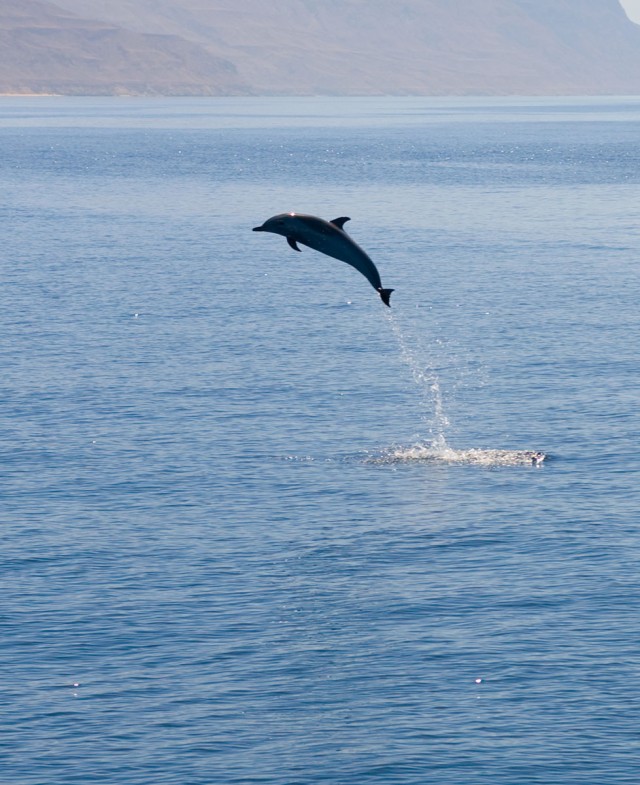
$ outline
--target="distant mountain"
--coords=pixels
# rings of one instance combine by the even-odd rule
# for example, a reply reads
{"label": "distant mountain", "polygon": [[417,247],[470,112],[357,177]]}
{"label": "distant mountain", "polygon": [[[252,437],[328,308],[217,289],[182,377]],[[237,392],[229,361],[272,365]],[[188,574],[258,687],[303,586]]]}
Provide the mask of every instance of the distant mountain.
{"label": "distant mountain", "polygon": [[0,93],[118,94],[198,94],[241,93],[249,90],[241,80],[233,63],[201,46],[176,34],[154,35],[139,32],[97,19],[89,19],[74,15],[52,3],[39,0],[0,0]]}
{"label": "distant mountain", "polygon": [[0,0],[0,92],[53,92],[67,94],[343,94],[347,95],[398,94],[440,95],[640,94],[640,27],[629,22],[618,0],[270,0],[108,0]]}

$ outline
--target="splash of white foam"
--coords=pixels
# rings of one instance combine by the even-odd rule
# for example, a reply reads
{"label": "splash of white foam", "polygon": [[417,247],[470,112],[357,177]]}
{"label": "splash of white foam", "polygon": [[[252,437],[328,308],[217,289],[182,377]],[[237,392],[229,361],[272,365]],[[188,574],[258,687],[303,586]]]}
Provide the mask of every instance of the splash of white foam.
{"label": "splash of white foam", "polygon": [[395,447],[385,451],[375,457],[369,458],[368,462],[379,464],[388,464],[422,462],[442,464],[459,464],[476,465],[488,467],[507,466],[540,466],[547,457],[544,453],[536,451],[485,449],[474,448],[468,449],[455,449],[446,445],[429,445],[417,444],[409,447]]}
{"label": "splash of white foam", "polygon": [[446,434],[450,422],[445,412],[442,391],[438,375],[431,364],[425,364],[416,351],[410,348],[398,323],[391,312],[387,311],[386,315],[399,347],[402,360],[409,366],[414,380],[422,393],[425,409],[434,413],[428,419],[430,435],[429,444],[419,443],[410,447],[397,447],[384,451],[376,457],[369,458],[368,461],[380,464],[405,463],[418,461],[445,464],[470,464],[488,467],[525,465],[532,466],[540,466],[547,456],[542,452],[526,450],[507,450],[474,448],[466,449],[455,449],[448,444]]}

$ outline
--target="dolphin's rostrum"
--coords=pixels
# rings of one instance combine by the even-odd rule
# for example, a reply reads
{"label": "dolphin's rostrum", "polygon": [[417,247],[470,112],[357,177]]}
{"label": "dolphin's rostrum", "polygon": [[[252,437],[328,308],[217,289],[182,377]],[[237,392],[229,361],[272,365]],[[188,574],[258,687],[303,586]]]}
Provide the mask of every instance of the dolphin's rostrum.
{"label": "dolphin's rostrum", "polygon": [[314,216],[290,212],[270,217],[262,226],[256,227],[252,231],[270,232],[284,236],[293,250],[300,251],[296,243],[305,245],[320,252],[349,264],[363,274],[380,295],[383,302],[389,307],[390,294],[395,290],[383,288],[377,268],[369,257],[349,236],[343,229],[344,223],[351,219],[344,217],[337,218],[329,222]]}

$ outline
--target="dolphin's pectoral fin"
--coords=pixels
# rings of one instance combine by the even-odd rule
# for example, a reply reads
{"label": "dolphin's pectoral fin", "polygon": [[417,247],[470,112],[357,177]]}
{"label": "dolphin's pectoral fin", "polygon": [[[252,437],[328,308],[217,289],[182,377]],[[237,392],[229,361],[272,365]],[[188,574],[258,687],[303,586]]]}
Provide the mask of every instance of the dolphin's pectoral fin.
{"label": "dolphin's pectoral fin", "polygon": [[343,229],[344,224],[348,221],[351,220],[349,217],[338,217],[340,218],[333,219],[330,223],[336,226],[340,229]]}
{"label": "dolphin's pectoral fin", "polygon": [[297,246],[295,238],[290,237],[286,237],[287,241],[290,247],[294,250],[299,252],[302,250]]}

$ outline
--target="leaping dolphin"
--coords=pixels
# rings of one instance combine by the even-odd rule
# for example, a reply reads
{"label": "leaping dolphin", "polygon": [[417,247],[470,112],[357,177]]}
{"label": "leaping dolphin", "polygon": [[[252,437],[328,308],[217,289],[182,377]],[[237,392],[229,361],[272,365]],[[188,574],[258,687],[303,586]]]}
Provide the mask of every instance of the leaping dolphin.
{"label": "leaping dolphin", "polygon": [[377,269],[370,258],[349,236],[342,227],[350,218],[341,216],[329,222],[314,216],[290,212],[277,215],[270,218],[261,226],[255,227],[253,231],[270,232],[284,236],[292,249],[300,251],[296,243],[300,243],[327,255],[347,263],[363,274],[380,295],[385,305],[390,306],[389,299],[393,289],[384,289]]}

